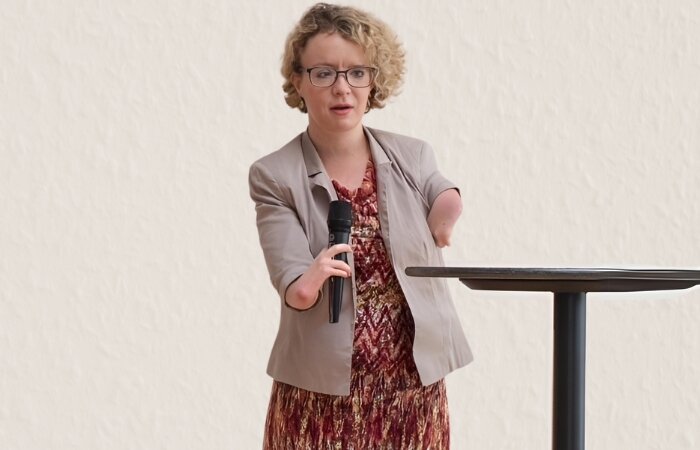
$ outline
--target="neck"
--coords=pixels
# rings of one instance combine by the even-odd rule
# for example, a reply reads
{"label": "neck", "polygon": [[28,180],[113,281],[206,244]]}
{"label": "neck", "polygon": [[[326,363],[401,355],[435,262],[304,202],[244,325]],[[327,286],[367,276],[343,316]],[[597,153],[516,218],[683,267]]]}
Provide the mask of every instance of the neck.
{"label": "neck", "polygon": [[363,128],[360,124],[354,130],[334,133],[318,129],[310,124],[308,130],[309,136],[322,160],[331,159],[344,159],[349,157],[366,156],[369,152],[369,145],[365,136]]}

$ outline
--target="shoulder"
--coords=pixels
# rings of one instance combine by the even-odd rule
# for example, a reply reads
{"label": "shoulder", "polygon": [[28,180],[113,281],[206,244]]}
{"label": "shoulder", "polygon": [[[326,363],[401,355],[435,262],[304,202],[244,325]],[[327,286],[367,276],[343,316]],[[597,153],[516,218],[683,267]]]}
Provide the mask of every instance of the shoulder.
{"label": "shoulder", "polygon": [[266,169],[274,171],[294,164],[303,162],[303,158],[301,142],[301,133],[279,149],[268,154],[260,158],[251,164],[251,171],[255,169]]}
{"label": "shoulder", "polygon": [[292,186],[300,186],[300,181],[306,178],[306,172],[301,142],[301,133],[279,149],[260,158],[251,164],[248,175],[248,181],[251,194],[259,191],[276,190],[279,192],[285,192]]}
{"label": "shoulder", "polygon": [[426,141],[417,138],[382,130],[371,128],[367,128],[372,135],[385,149],[400,152],[420,152],[424,147],[429,147]]}
{"label": "shoulder", "polygon": [[373,129],[370,128],[369,131],[390,159],[398,165],[403,171],[407,171],[419,173],[424,165],[426,160],[431,161],[433,153],[432,147],[425,141],[417,138],[386,131]]}
{"label": "shoulder", "polygon": [[299,179],[306,179],[306,168],[302,146],[302,133],[277,150],[262,157],[252,163],[249,169],[249,183],[253,184],[257,182],[266,182],[273,181],[278,184],[297,184]]}

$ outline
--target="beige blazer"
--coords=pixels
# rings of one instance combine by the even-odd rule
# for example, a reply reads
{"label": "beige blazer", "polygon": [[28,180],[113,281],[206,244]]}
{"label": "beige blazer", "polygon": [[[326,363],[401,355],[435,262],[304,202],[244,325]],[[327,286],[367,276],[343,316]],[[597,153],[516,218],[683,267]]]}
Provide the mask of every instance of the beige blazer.
{"label": "beige blazer", "polygon": [[[324,286],[322,299],[310,310],[298,311],[285,305],[284,296],[287,287],[307,269],[316,255],[328,245],[327,215],[330,201],[337,200],[337,195],[308,134],[304,132],[280,149],[254,162],[249,171],[250,194],[255,203],[259,238],[272,284],[278,291],[282,307],[279,330],[270,355],[267,373],[276,380],[308,390],[335,395],[349,395],[354,324],[355,278],[344,284],[343,300],[339,323],[329,323],[327,282]],[[382,236],[398,279],[413,316],[415,327],[413,354],[422,384],[430,385],[450,372],[469,363],[473,359],[444,279],[408,277],[404,271],[407,266],[428,266],[443,265],[441,251],[435,244],[426,220],[431,205],[440,192],[456,187],[438,172],[433,152],[429,145],[419,140],[365,127],[376,171],[380,220]],[[349,266],[355,267],[350,253]]]}

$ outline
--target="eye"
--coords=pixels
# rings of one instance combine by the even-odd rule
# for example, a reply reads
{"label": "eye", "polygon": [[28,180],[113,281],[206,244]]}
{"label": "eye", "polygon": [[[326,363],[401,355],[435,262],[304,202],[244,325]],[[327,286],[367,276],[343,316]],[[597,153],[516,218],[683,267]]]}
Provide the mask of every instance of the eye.
{"label": "eye", "polygon": [[331,78],[335,76],[335,72],[331,69],[323,68],[316,68],[318,69],[314,69],[313,76],[319,79],[330,78]]}
{"label": "eye", "polygon": [[362,67],[358,67],[350,70],[349,73],[350,76],[356,79],[362,79],[367,76],[367,69]]}

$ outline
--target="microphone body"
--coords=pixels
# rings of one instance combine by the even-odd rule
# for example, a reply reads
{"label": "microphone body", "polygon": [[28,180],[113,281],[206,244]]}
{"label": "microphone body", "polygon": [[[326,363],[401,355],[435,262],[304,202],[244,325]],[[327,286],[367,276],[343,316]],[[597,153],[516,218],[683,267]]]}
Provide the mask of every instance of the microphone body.
{"label": "microphone body", "polygon": [[[329,247],[341,243],[348,244],[350,239],[350,235],[352,224],[352,209],[350,203],[341,200],[331,201],[328,214],[329,242]],[[342,295],[344,283],[344,277],[332,276],[329,280],[329,291],[330,295],[329,304],[329,323],[338,323],[342,304]],[[335,256],[334,259],[343,261],[348,264],[347,254],[344,252]]]}

